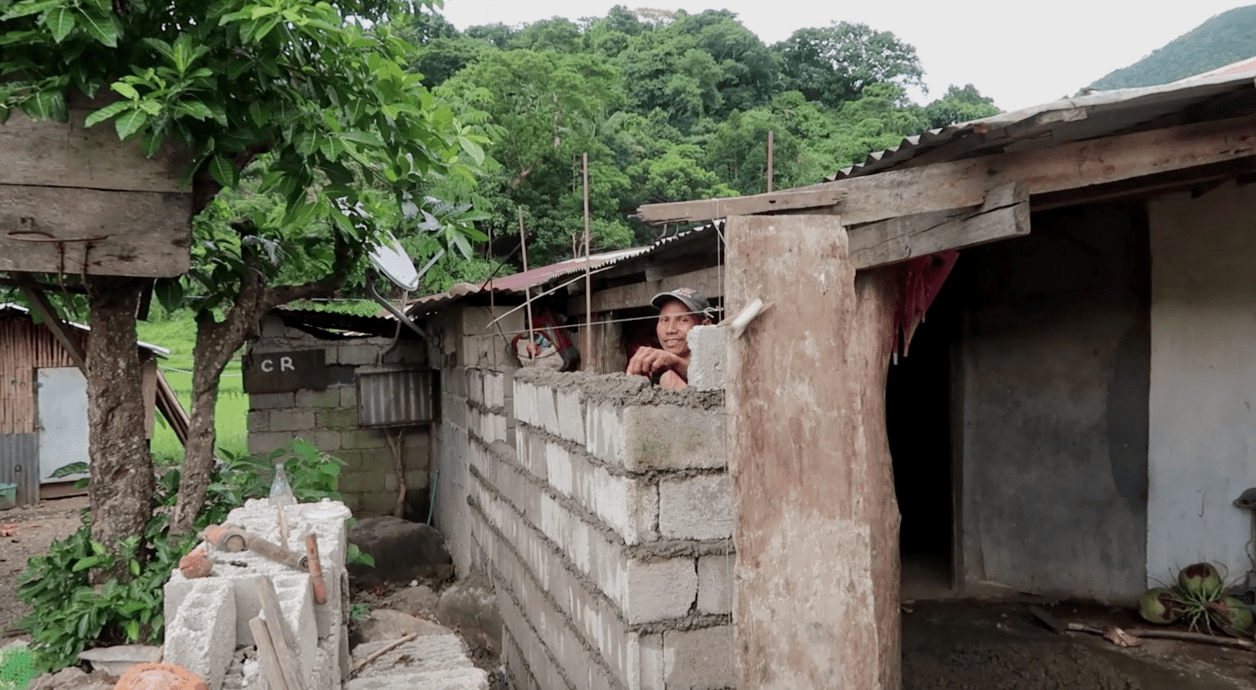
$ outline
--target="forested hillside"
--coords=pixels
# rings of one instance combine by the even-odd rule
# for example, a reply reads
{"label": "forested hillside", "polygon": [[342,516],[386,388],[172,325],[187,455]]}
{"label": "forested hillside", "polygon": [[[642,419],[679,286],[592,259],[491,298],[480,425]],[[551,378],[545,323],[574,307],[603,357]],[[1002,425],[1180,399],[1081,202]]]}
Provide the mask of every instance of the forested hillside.
{"label": "forested hillside", "polygon": [[[921,85],[924,69],[914,49],[890,33],[847,22],[800,30],[778,45],[765,45],[729,11],[683,12],[631,11],[619,6],[603,17],[573,22],[558,18],[515,28],[493,23],[459,32],[439,15],[425,14],[410,18],[406,33],[422,50],[414,67],[437,95],[460,104],[462,118],[488,136],[486,175],[477,188],[476,206],[486,214],[476,225],[495,236],[493,256],[504,260],[518,245],[518,209],[523,208],[529,233],[529,257],[535,265],[570,257],[583,229],[581,154],[588,152],[593,251],[652,241],[654,232],[627,219],[641,203],[760,193],[766,190],[767,134],[774,130],[775,189],[811,184],[877,150],[895,146],[902,138],[934,127],[997,113],[997,109],[971,85],[951,88],[923,107],[907,99],[906,88]],[[451,281],[483,279],[491,262],[481,246],[478,261],[445,261],[435,270],[427,287],[440,290]]]}
{"label": "forested hillside", "polygon": [[1196,28],[1172,41],[1136,63],[1114,71],[1093,83],[1091,87],[1097,89],[1115,89],[1163,84],[1212,70],[1237,61],[1256,56],[1256,5],[1233,9],[1213,17]]}

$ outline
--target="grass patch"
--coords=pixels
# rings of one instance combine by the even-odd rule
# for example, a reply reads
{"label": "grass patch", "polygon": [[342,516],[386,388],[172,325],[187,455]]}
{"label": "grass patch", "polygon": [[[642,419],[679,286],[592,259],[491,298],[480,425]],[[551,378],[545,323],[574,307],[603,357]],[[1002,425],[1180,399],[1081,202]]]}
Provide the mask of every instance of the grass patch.
{"label": "grass patch", "polygon": [[[140,340],[169,349],[171,353],[169,357],[158,362],[162,373],[179,398],[185,410],[191,412],[193,349],[195,344],[196,326],[192,311],[184,310],[171,314],[165,314],[154,304],[152,321],[137,321],[137,332]],[[243,391],[240,352],[227,366],[222,374],[216,408],[215,424],[218,447],[234,453],[244,453],[247,448],[247,416],[249,401]],[[183,459],[183,447],[162,416],[157,414],[152,445],[153,458],[160,464],[170,464]]]}

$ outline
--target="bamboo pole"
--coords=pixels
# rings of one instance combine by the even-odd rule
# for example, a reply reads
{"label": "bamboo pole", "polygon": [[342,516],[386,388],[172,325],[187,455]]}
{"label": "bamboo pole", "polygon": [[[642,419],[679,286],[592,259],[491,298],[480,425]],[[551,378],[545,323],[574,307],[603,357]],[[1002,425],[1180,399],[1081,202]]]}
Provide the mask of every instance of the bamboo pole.
{"label": "bamboo pole", "polygon": [[586,151],[583,155],[583,187],[584,223],[584,247],[586,263],[585,278],[586,325],[585,330],[585,368],[589,368],[589,364],[592,360],[592,339],[591,294],[591,268],[590,235],[589,190],[588,165],[588,155]]}
{"label": "bamboo pole", "polygon": [[[525,286],[525,302],[527,311],[528,349],[524,350],[530,353],[530,348],[533,342],[534,334],[534,325],[532,307],[532,301],[530,287]],[[522,207],[517,207],[523,266],[524,273],[528,272],[528,261],[526,247],[526,233],[524,227],[524,221]]]}

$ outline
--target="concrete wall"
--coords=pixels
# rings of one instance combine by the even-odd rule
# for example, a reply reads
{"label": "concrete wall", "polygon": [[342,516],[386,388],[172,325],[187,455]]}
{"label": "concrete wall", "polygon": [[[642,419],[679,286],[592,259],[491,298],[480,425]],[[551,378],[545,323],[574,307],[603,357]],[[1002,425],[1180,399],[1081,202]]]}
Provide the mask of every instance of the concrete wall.
{"label": "concrete wall", "polygon": [[963,253],[955,276],[969,291],[956,392],[963,426],[957,430],[962,459],[960,508],[963,580],[967,584],[987,579],[1025,591],[1118,601],[1136,597],[1144,588],[1147,511],[1147,394],[1149,361],[1145,216],[1138,206],[1106,206],[1035,215],[1031,236]]}
{"label": "concrete wall", "polygon": [[[405,474],[399,473],[396,458],[382,429],[359,428],[354,373],[358,366],[376,364],[378,356],[393,344],[393,339],[385,337],[321,340],[297,329],[285,327],[279,318],[269,315],[263,319],[262,336],[251,348],[255,354],[304,349],[324,349],[331,382],[327,389],[251,395],[248,417],[248,450],[254,455],[262,455],[301,437],[322,450],[346,462],[338,486],[345,504],[358,516],[392,514],[396,504],[400,480],[403,476],[412,504],[423,503],[429,484],[430,433],[427,427],[408,428],[401,437],[401,452]],[[384,363],[424,366],[426,359],[424,344],[404,340],[388,356]]]}
{"label": "concrete wall", "polygon": [[1252,536],[1251,515],[1233,506],[1232,501],[1256,482],[1256,302],[1256,187],[1228,184],[1196,199],[1186,193],[1165,196],[1150,203],[1152,270],[1150,448],[1151,479],[1148,518],[1146,582],[1169,579],[1183,565],[1202,560],[1224,563],[1231,578],[1240,578],[1252,567],[1244,548]]}
{"label": "concrete wall", "polygon": [[501,438],[486,447],[470,444],[470,503],[473,542],[483,553],[505,624],[503,648],[515,687],[541,690],[717,688],[733,687],[731,604],[733,562],[731,486],[728,481],[723,392],[662,393],[640,377],[564,374],[528,369],[515,372],[513,386],[516,448]]}

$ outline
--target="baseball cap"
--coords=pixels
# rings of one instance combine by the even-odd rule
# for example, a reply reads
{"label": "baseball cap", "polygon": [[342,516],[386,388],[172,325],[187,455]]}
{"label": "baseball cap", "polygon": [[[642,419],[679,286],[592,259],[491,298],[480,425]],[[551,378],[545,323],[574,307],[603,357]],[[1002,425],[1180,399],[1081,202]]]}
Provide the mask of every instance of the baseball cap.
{"label": "baseball cap", "polygon": [[708,300],[698,295],[694,289],[685,287],[666,292],[657,293],[650,301],[651,305],[660,310],[669,299],[677,299],[687,306],[692,312],[699,313],[711,319],[715,319],[715,311]]}

